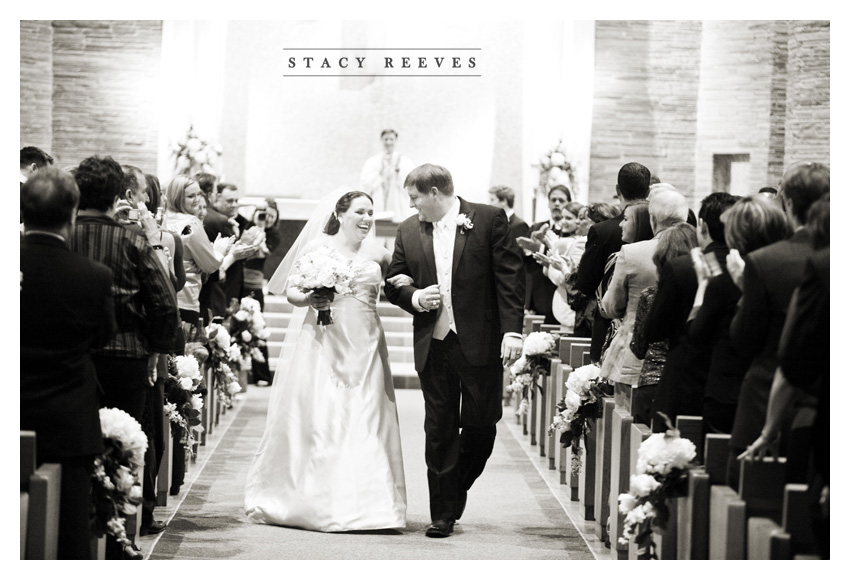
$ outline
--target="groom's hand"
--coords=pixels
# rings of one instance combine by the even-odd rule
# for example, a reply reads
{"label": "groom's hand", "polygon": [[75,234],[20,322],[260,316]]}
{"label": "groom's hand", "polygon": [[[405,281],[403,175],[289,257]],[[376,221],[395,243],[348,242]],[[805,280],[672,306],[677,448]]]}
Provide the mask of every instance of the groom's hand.
{"label": "groom's hand", "polygon": [[418,291],[418,301],[421,308],[425,310],[435,310],[439,308],[441,302],[439,284],[434,284]]}
{"label": "groom's hand", "polygon": [[510,334],[505,334],[501,346],[502,366],[509,366],[519,358],[522,352],[523,344],[522,337]]}

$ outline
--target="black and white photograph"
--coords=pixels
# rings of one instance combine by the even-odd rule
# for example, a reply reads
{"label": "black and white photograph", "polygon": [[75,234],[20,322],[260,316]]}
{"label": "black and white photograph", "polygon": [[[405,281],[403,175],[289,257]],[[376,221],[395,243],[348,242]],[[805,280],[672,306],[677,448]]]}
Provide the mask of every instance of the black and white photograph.
{"label": "black and white photograph", "polygon": [[232,6],[226,16],[216,4],[131,11],[89,6],[19,10],[23,15],[67,19],[19,19],[20,560],[303,561],[429,561],[424,568],[396,563],[386,573],[475,573],[475,563],[451,569],[448,561],[488,561],[487,574],[574,573],[548,561],[598,560],[830,560],[830,136],[832,82],[831,23],[825,4],[783,12],[765,5],[720,14],[534,2],[508,10],[448,4],[409,5]]}

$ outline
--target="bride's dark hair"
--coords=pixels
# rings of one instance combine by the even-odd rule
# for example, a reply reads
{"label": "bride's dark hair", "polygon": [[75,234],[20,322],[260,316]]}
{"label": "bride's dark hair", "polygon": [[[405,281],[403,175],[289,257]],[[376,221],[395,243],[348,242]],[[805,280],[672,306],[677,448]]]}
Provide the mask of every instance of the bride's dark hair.
{"label": "bride's dark hair", "polygon": [[337,202],[334,209],[322,232],[328,235],[334,235],[339,231],[340,223],[337,216],[347,211],[354,199],[361,197],[365,197],[369,199],[371,203],[374,203],[372,197],[361,191],[351,191],[344,194]]}

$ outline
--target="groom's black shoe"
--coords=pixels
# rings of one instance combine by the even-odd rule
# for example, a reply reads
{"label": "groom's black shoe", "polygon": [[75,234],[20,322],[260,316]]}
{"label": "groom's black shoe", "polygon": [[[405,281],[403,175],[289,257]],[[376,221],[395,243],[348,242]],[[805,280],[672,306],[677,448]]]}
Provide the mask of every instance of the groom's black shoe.
{"label": "groom's black shoe", "polygon": [[426,533],[426,537],[437,538],[444,538],[449,536],[452,534],[454,526],[454,521],[450,520],[437,520],[432,522]]}
{"label": "groom's black shoe", "polygon": [[464,512],[466,506],[467,500],[467,491],[463,491],[459,493],[458,501],[458,505],[456,513],[455,520],[460,520]]}

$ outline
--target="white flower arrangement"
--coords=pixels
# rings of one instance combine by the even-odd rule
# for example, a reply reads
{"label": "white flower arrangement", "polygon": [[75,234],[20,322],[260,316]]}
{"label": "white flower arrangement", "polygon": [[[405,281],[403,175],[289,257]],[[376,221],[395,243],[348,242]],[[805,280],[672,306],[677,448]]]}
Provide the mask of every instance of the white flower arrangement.
{"label": "white flower arrangement", "polygon": [[201,413],[204,403],[203,394],[204,390],[202,373],[200,367],[200,362],[195,355],[182,355],[169,358],[168,373],[164,387],[165,400],[164,405],[164,410],[170,421],[179,429],[180,439],[188,456],[194,456],[194,447],[196,440],[196,435],[204,431],[201,422]]}
{"label": "white flower arrangement", "polygon": [[474,226],[471,220],[467,215],[463,213],[459,213],[456,219],[456,225],[460,228],[460,232],[463,236],[470,230],[472,230]]}
{"label": "white flower arrangement", "polygon": [[551,353],[556,348],[556,341],[554,336],[548,332],[531,332],[525,339],[523,343],[523,348],[522,355],[527,358],[534,356],[546,355]]}
{"label": "white flower arrangement", "polygon": [[172,145],[171,155],[174,159],[174,175],[193,175],[199,172],[203,172],[218,175],[217,169],[218,161],[222,154],[222,148],[219,144],[214,145],[199,137],[191,125],[186,134]]}
{"label": "white flower arrangement", "polygon": [[549,189],[559,184],[567,186],[574,191],[575,167],[568,161],[568,154],[561,140],[557,145],[541,155],[537,163],[539,170],[539,190],[547,194]]}
{"label": "white flower arrangement", "polygon": [[557,431],[562,432],[561,442],[564,447],[572,446],[572,472],[577,473],[581,467],[580,441],[589,430],[588,419],[599,418],[601,411],[600,403],[602,394],[597,384],[599,373],[599,367],[593,363],[572,370],[565,384],[565,393],[563,399],[557,404],[558,414],[554,417],[549,429],[550,433]]}
{"label": "white flower arrangement", "polygon": [[138,422],[127,413],[121,410],[112,408],[102,408],[99,412],[104,448],[103,453],[94,460],[92,495],[94,503],[95,521],[95,530],[98,536],[108,533],[114,536],[128,554],[136,559],[141,556],[127,536],[125,527],[126,516],[135,514],[142,498],[140,473],[148,443],[147,438]]}
{"label": "white flower arrangement", "polygon": [[555,336],[547,332],[533,332],[524,338],[522,356],[510,366],[511,382],[507,389],[511,392],[520,394],[521,398],[520,405],[515,414],[522,415],[528,410],[528,390],[537,383],[537,377],[541,375],[548,375],[550,370],[550,362],[556,351],[556,341]]}
{"label": "white flower arrangement", "polygon": [[[688,467],[696,455],[696,447],[691,441],[681,438],[679,432],[671,427],[666,432],[653,434],[640,445],[636,465],[636,473],[631,475],[629,492],[618,495],[619,512],[624,515],[624,528],[619,543],[626,544],[633,538],[638,544],[640,551],[649,550],[650,556],[654,558],[654,543],[652,539],[653,530],[665,530],[669,516],[669,510],[666,504],[668,499],[683,496],[686,492]],[[664,415],[665,422],[670,427],[669,419]]]}

